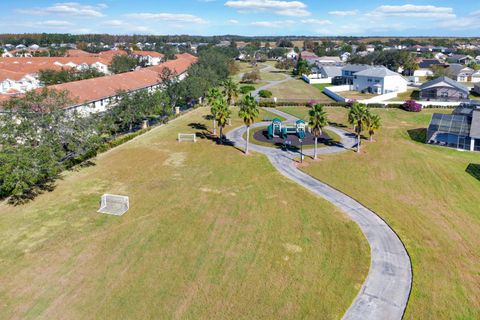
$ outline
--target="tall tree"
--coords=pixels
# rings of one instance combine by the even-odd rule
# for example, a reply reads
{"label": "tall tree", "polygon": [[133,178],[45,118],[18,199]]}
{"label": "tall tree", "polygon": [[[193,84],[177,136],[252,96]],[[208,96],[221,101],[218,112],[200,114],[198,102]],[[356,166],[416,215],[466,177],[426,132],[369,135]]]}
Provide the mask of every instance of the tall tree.
{"label": "tall tree", "polygon": [[223,84],[224,90],[224,94],[227,98],[227,101],[229,105],[234,105],[235,103],[235,99],[238,97],[239,93],[239,88],[237,83],[230,78],[228,78]]}
{"label": "tall tree", "polygon": [[127,55],[115,55],[112,59],[111,63],[109,67],[110,71],[116,74],[121,73],[128,72],[134,70],[138,65],[139,67],[140,63],[138,59]]}
{"label": "tall tree", "polygon": [[361,143],[361,133],[363,132],[366,120],[368,113],[368,109],[366,105],[355,102],[350,108],[348,114],[348,122],[353,125],[353,127],[357,136],[357,152],[360,153]]}
{"label": "tall tree", "polygon": [[369,135],[369,140],[373,142],[373,136],[377,130],[379,130],[381,126],[381,119],[379,115],[374,113],[368,112],[365,123],[365,128],[367,131]]}
{"label": "tall tree", "polygon": [[223,98],[221,93],[218,88],[214,88],[210,89],[207,95],[207,103],[210,107],[210,111],[213,118],[213,134],[215,135],[217,134],[216,129],[217,131],[217,114],[219,107],[219,101],[222,97]]}
{"label": "tall tree", "polygon": [[312,107],[312,108],[309,112],[309,125],[312,130],[314,136],[315,142],[314,155],[314,159],[317,159],[317,144],[318,138],[322,135],[324,127],[328,125],[328,120],[327,115],[324,109],[323,105],[317,104]]}
{"label": "tall tree", "polygon": [[255,121],[255,120],[259,115],[259,108],[258,103],[252,95],[248,95],[244,97],[244,98],[240,106],[239,117],[242,118],[247,129],[246,137],[246,141],[245,154],[248,154],[249,148],[249,133],[250,127]]}
{"label": "tall tree", "polygon": [[216,107],[216,119],[218,123],[218,125],[220,129],[220,144],[223,144],[223,130],[225,126],[226,126],[231,115],[231,109],[230,109],[226,100],[222,95],[218,100],[217,98]]}

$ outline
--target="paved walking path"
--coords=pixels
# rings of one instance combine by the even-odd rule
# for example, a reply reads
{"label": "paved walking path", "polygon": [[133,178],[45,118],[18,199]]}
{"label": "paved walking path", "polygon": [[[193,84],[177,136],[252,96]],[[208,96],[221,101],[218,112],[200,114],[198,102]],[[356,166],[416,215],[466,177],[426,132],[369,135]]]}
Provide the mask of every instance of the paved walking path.
{"label": "paved walking path", "polygon": [[[371,253],[371,262],[368,275],[358,295],[344,315],[343,319],[356,319],[360,320],[379,319],[402,319],[409,297],[412,283],[411,263],[407,252],[401,240],[389,226],[373,212],[347,195],[304,173],[297,168],[294,159],[300,155],[294,152],[288,152],[273,148],[250,144],[250,150],[265,154],[280,173],[330,202],[339,208],[358,224],[370,245]],[[335,153],[349,150],[355,146],[355,139],[351,134],[341,129],[328,127],[341,137],[341,144],[337,146],[321,148],[317,151],[320,154]],[[242,126],[231,131],[226,136],[238,147],[244,147],[245,143],[243,138],[246,128]],[[297,118],[274,109],[268,110],[287,119],[287,122],[294,122]],[[266,126],[268,122],[260,122],[252,127]],[[313,154],[313,150],[306,150],[305,154]]]}
{"label": "paved walking path", "polygon": [[[293,79],[290,75],[286,74],[281,74],[285,76],[285,78],[281,80],[274,80],[266,81],[269,83],[259,88],[252,92],[252,96],[257,97],[258,97],[259,92],[262,90],[266,90],[272,87],[285,82],[289,81]],[[264,72],[272,70],[278,70],[270,65],[262,69],[259,71]]]}

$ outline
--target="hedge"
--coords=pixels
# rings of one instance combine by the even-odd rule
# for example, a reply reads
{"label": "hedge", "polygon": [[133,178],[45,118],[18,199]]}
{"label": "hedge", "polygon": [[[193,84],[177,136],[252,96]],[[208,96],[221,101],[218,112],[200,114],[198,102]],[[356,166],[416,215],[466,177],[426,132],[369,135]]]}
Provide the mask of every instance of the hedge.
{"label": "hedge", "polygon": [[240,87],[240,91],[242,94],[246,94],[250,92],[255,90],[255,87],[251,85],[245,85],[247,86],[242,86]]}

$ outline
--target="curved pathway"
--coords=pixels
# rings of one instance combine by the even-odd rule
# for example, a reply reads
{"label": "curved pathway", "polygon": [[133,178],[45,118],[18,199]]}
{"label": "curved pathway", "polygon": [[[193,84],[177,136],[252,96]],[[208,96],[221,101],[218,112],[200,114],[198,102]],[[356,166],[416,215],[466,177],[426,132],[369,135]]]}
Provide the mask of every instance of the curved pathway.
{"label": "curved pathway", "polygon": [[[299,170],[295,165],[294,159],[300,155],[295,152],[288,152],[273,148],[250,144],[251,150],[265,154],[280,173],[330,202],[348,215],[351,219],[357,223],[364,234],[370,246],[371,252],[371,262],[368,275],[358,295],[344,315],[343,319],[356,319],[360,320],[377,319],[402,319],[409,298],[412,281],[411,261],[403,244],[395,232],[379,217],[373,212],[349,196],[310,176]],[[338,134],[341,138],[341,145],[318,149],[319,154],[335,153],[345,151],[355,146],[355,138],[349,133],[338,128],[328,127],[328,129]],[[228,132],[227,137],[238,147],[243,147],[245,143],[243,136],[247,128],[243,126]],[[286,118],[288,123],[298,119],[290,115],[274,109],[267,110]],[[270,122],[259,122],[250,128],[268,125]],[[313,150],[305,150],[304,154],[313,154]]]}
{"label": "curved pathway", "polygon": [[[269,83],[259,88],[252,92],[252,96],[257,97],[258,99],[258,95],[261,90],[266,90],[272,87],[285,82],[289,81],[293,79],[290,75],[286,74],[281,74],[285,76],[285,78],[281,80],[269,80],[271,81],[265,80]],[[279,70],[269,65],[266,67],[261,69],[260,71],[264,71],[263,72],[271,70]]]}

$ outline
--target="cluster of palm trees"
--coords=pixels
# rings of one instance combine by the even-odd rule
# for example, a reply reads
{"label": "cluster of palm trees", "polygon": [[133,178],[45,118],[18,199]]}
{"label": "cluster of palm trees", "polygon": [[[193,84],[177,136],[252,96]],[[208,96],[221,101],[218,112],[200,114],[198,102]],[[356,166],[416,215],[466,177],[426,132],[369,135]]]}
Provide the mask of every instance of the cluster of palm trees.
{"label": "cluster of palm trees", "polygon": [[[210,107],[210,111],[213,118],[213,134],[217,136],[217,125],[220,130],[220,138],[219,140],[222,145],[223,141],[223,130],[229,121],[232,112],[230,106],[235,105],[235,101],[238,97],[240,92],[237,83],[230,78],[222,84],[223,90],[216,88],[209,89],[206,99],[207,103]],[[247,95],[239,104],[240,107],[239,112],[239,117],[242,118],[247,128],[247,132],[245,154],[248,154],[249,136],[249,130],[251,126],[259,116],[259,106],[257,101],[251,95]]]}
{"label": "cluster of palm trees", "polygon": [[367,132],[369,136],[369,140],[373,142],[373,136],[377,130],[381,128],[381,120],[379,116],[371,112],[366,105],[359,103],[354,103],[350,108],[348,114],[348,122],[352,125],[357,137],[357,152],[360,152],[361,144],[361,138],[362,132]]}

